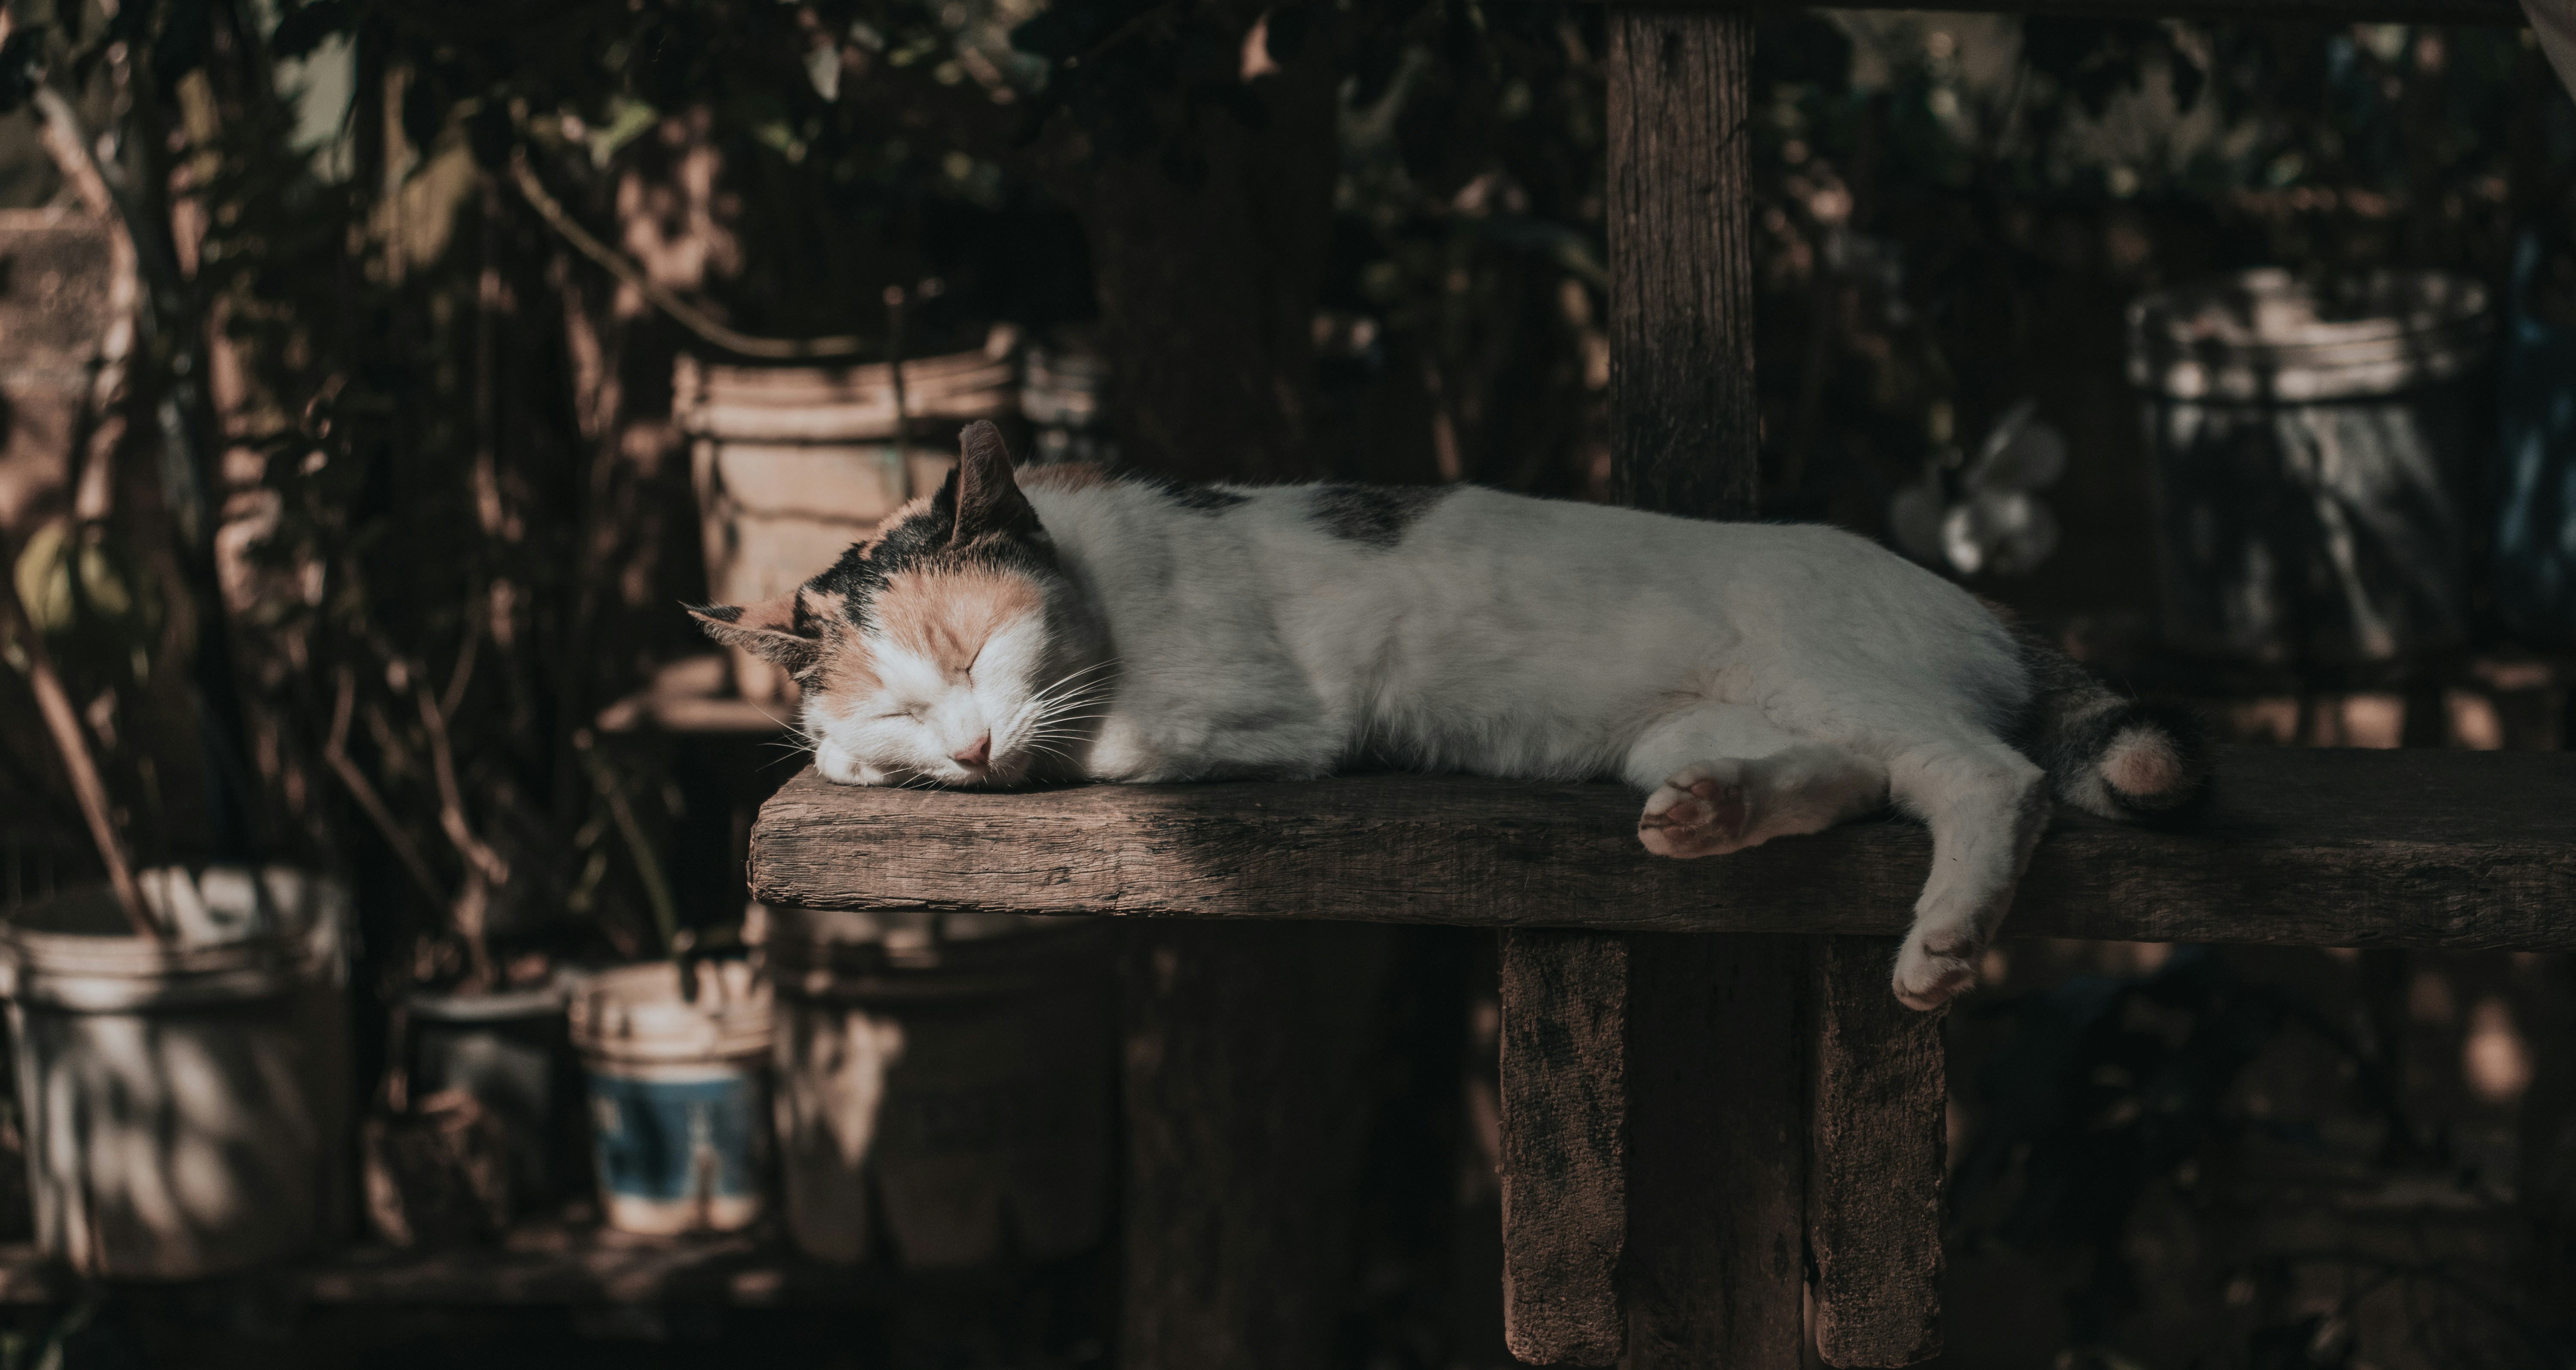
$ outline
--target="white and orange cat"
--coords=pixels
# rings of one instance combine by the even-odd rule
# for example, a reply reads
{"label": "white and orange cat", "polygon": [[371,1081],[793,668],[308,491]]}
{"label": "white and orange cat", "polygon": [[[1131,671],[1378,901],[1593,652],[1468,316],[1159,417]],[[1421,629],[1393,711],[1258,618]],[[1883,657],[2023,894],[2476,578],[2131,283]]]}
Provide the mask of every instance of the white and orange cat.
{"label": "white and orange cat", "polygon": [[2058,654],[2022,641],[1972,595],[1862,538],[1818,526],[1713,523],[1468,487],[1383,489],[1333,484],[1188,488],[1076,466],[1014,472],[998,431],[979,423],[966,432],[959,471],[937,495],[913,502],[793,594],[759,605],[696,610],[711,636],[780,664],[801,682],[804,730],[823,775],[843,784],[981,787],[1076,779],[1127,782],[1320,777],[1358,759],[1422,770],[1559,780],[1617,777],[1648,793],[1637,828],[1646,851],[1665,857],[1716,856],[1895,806],[1929,825],[1933,868],[1893,973],[1906,1004],[1934,1008],[1974,984],[1976,964],[2058,799],[2111,818],[2138,816],[2187,803],[2205,784],[2205,748],[2189,719],[2125,701]]}

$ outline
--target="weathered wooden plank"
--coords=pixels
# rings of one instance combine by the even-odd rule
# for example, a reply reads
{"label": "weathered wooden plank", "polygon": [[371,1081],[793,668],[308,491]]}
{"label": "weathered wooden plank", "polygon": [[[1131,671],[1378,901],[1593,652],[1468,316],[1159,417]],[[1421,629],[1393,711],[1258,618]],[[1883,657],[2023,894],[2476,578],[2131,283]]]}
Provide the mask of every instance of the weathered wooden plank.
{"label": "weathered wooden plank", "polygon": [[[2414,23],[2522,27],[2529,21],[2517,0],[1963,0],[1940,0],[1936,3],[1866,3],[1813,7],[1984,13],[2021,13],[2104,19],[2164,18],[2264,22],[2351,23],[2358,22]],[[1663,0],[1674,7],[1720,10],[1807,8],[1788,0]]]}
{"label": "weathered wooden plank", "polygon": [[1781,935],[1630,934],[1628,1253],[1620,1274],[1629,1320],[1624,1370],[1703,1370],[1707,1367],[1789,1370],[1800,1363],[1802,1340],[1805,1135],[1804,938]]}
{"label": "weathered wooden plank", "polygon": [[1550,929],[1513,929],[1502,934],[1500,999],[1505,1342],[1514,1356],[1533,1364],[1611,1365],[1617,1360],[1625,1335],[1615,1281],[1626,1238],[1627,1213],[1625,1147],[1629,947],[1621,935]]}
{"label": "weathered wooden plank", "polygon": [[[1004,794],[837,787],[808,771],[765,805],[751,843],[756,898],[824,907],[972,907],[1015,912],[1900,935],[1927,870],[1928,841],[1911,823],[1863,823],[1711,860],[1676,862],[1645,855],[1633,835],[1638,798],[1618,786],[1517,783],[1468,778],[1368,776],[1295,783],[1083,788]],[[2005,935],[2341,946],[2576,949],[2576,754],[2220,748],[2215,797],[2200,815],[2154,830],[2063,814],[2032,862]]]}
{"label": "weathered wooden plank", "polygon": [[1808,1248],[1814,1263],[1814,1331],[1820,1358],[1835,1367],[1904,1367],[1938,1356],[1945,1135],[1946,1079],[1940,1015],[1910,1012],[1890,995],[1885,985],[1897,944],[1888,938],[1820,937],[1808,940],[1810,1013],[1815,1056],[1807,1199]]}

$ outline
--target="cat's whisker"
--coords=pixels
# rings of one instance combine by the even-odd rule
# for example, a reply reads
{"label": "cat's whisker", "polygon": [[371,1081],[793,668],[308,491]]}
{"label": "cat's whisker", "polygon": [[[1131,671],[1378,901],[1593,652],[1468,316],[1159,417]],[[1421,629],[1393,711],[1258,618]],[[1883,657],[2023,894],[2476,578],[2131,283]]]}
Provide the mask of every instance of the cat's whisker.
{"label": "cat's whisker", "polygon": [[1102,690],[1083,690],[1033,701],[1031,706],[1043,713],[1060,712],[1071,709],[1095,707],[1109,703],[1114,699],[1114,692]]}
{"label": "cat's whisker", "polygon": [[1025,737],[1074,740],[1087,740],[1092,735],[1090,730],[1082,728],[1060,727],[1048,727],[1028,730],[1020,735]]}
{"label": "cat's whisker", "polygon": [[1116,660],[1112,659],[1070,672],[1033,693],[1042,696],[1079,684],[1084,687],[1102,686],[1111,683],[1097,680],[1086,681],[1082,678],[1108,669],[1118,664]]}
{"label": "cat's whisker", "polygon": [[1087,693],[1064,698],[1035,702],[1020,714],[1020,721],[1031,727],[1050,726],[1079,713],[1096,711],[1105,712],[1106,697]]}
{"label": "cat's whisker", "polygon": [[1054,707],[1066,699],[1089,692],[1107,692],[1115,682],[1080,679],[1102,667],[1091,667],[1071,673],[1033,692],[1027,706],[1031,708]]}

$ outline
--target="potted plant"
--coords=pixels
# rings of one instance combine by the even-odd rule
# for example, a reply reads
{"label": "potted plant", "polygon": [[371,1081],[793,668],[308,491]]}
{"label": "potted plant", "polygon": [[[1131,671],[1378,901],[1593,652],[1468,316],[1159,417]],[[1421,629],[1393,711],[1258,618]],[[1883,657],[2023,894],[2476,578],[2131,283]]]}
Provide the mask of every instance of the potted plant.
{"label": "potted plant", "polygon": [[[139,202],[133,167],[107,161],[47,72],[31,85],[47,148],[108,246],[108,281],[93,303],[91,384],[76,406],[64,465],[69,507],[8,546],[8,585],[0,597],[0,655],[26,691],[106,879],[16,908],[0,930],[0,978],[16,1043],[18,1105],[40,1249],[95,1277],[180,1278],[213,1274],[308,1250],[338,1235],[347,1213],[343,1140],[349,1098],[345,1001],[349,896],[345,883],[266,842],[253,815],[218,588],[202,435],[187,422],[135,423],[202,361],[175,271],[171,223]],[[165,329],[157,350],[138,346],[146,317]]]}

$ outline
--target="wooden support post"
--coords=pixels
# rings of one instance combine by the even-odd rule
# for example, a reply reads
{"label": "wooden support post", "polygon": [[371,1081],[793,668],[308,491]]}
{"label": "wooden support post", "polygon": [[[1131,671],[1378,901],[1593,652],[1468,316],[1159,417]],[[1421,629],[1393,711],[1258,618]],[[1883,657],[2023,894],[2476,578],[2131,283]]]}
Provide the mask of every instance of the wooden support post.
{"label": "wooden support post", "polygon": [[1886,985],[1896,945],[1890,940],[1842,936],[1810,938],[1810,998],[1815,1050],[1807,1219],[1814,1274],[1814,1334],[1821,1358],[1831,1366],[1890,1368],[1912,1365],[1939,1355],[1939,1292],[1946,1139],[1946,1082],[1939,1014],[1919,1014],[1900,1005]]}
{"label": "wooden support post", "polygon": [[[1795,939],[1507,933],[1503,978],[1507,1344],[1524,1360],[1649,1367],[1794,1365],[1799,1356],[1803,1261],[1804,1065],[1797,1028],[1806,975]],[[1745,147],[1750,22],[1740,14],[1613,5],[1609,14],[1609,237],[1613,476],[1636,507],[1707,517],[1749,517],[1758,488]],[[1614,1043],[1624,1060],[1617,1071],[1600,1067]]]}
{"label": "wooden support post", "polygon": [[[1853,939],[1510,931],[1502,979],[1507,1344],[1522,1360],[1654,1369],[1710,1366],[1789,1369],[1802,1359],[1807,1266],[1816,1260],[1819,1350],[1835,1366],[1907,1366],[1936,1352],[1943,1083],[1936,1019],[1913,1017],[1893,1000],[1879,947]],[[1759,491],[1749,225],[1745,201],[1750,21],[1740,14],[1613,3],[1609,21],[1609,235],[1613,474],[1635,506],[1704,517],[1750,517]]]}
{"label": "wooden support post", "polygon": [[1364,1083],[1380,1037],[1382,1000],[1396,930],[1368,924],[1155,921],[1133,928],[1122,976],[1127,1169],[1124,1179],[1124,1293],[1118,1363],[1126,1370],[1306,1370],[1329,1364],[1348,1286],[1355,1190],[1375,1095]]}
{"label": "wooden support post", "polygon": [[[1628,1370],[1718,1366],[1784,1370],[1799,1363],[1803,1283],[1803,1062],[1798,1030],[1806,976],[1795,939],[1631,936],[1628,1013],[1628,1252],[1621,1273]],[[1755,394],[1746,145],[1751,19],[1744,15],[1613,4],[1608,17],[1608,210],[1613,474],[1636,507],[1707,518],[1749,518],[1757,508],[1759,423]]]}
{"label": "wooden support post", "polygon": [[1607,152],[1611,435],[1614,479],[1635,507],[1705,518],[1749,518],[1757,506],[1759,425],[1754,382],[1754,328],[1746,149],[1751,21],[1744,13],[1613,4],[1608,16]]}

